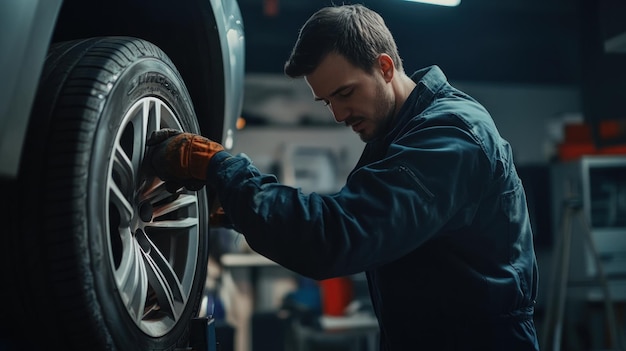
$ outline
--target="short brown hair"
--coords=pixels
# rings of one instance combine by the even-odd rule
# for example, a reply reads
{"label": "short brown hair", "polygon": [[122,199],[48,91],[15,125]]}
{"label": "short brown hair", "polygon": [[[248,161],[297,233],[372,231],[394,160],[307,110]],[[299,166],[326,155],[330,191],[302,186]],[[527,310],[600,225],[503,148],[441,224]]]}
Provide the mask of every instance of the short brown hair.
{"label": "short brown hair", "polygon": [[380,54],[385,53],[391,57],[397,69],[403,71],[402,64],[394,38],[380,15],[374,11],[360,4],[331,6],[320,9],[307,20],[300,30],[299,35],[289,58],[285,64],[284,71],[286,75],[293,78],[302,76],[312,73],[326,55],[332,52],[342,55],[352,64],[368,72],[372,71],[373,64]]}

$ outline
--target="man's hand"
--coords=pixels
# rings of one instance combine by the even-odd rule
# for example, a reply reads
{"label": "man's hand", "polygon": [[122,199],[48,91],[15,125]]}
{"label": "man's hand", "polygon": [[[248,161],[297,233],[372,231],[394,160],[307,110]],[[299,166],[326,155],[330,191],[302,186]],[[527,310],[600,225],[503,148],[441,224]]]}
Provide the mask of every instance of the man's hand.
{"label": "man's hand", "polygon": [[172,129],[162,129],[153,132],[146,143],[148,147],[144,161],[144,165],[147,173],[158,177],[170,185],[167,189],[171,191],[176,187],[184,186],[190,190],[198,190],[204,186],[208,165],[212,157],[218,152],[224,150],[222,145],[196,134],[183,132]]}

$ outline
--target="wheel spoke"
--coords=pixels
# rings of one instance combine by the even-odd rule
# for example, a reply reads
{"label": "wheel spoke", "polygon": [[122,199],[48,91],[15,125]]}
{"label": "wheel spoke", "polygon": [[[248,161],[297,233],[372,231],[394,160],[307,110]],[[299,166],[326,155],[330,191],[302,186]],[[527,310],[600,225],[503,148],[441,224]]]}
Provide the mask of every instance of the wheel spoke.
{"label": "wheel spoke", "polygon": [[149,282],[156,294],[160,307],[160,312],[165,313],[175,320],[177,320],[186,301],[186,297],[180,282],[176,274],[167,260],[150,239],[145,236],[144,238],[150,247],[147,251],[145,247],[141,250],[146,269]]}
{"label": "wheel spoke", "polygon": [[141,107],[141,116],[136,123],[135,134],[134,140],[136,144],[136,148],[138,151],[136,154],[138,158],[137,164],[140,164],[143,160],[146,150],[146,142],[153,131],[160,129],[161,121],[161,116],[160,109],[156,108],[158,101],[145,99]]}
{"label": "wheel spoke", "polygon": [[142,188],[139,197],[139,202],[149,201],[152,203],[156,203],[163,200],[173,196],[173,194],[167,191],[165,186],[165,182],[155,177],[153,177],[146,181],[146,182]]}
{"label": "wheel spoke", "polygon": [[118,144],[116,144],[113,160],[113,172],[117,175],[116,180],[120,185],[120,187],[124,192],[128,194],[132,194],[134,190],[134,178],[135,174],[134,169],[132,161],[130,160],[122,146]]}
{"label": "wheel spoke", "polygon": [[191,206],[196,206],[197,202],[197,198],[195,196],[182,194],[174,201],[165,205],[155,208],[154,213],[154,217],[159,217],[170,213],[179,209]]}
{"label": "wheel spoke", "polygon": [[[194,217],[181,217],[174,219],[161,220],[160,217],[164,216],[184,208],[193,207],[197,207],[197,197],[192,195],[180,194],[180,196],[174,201],[155,207],[153,212],[155,220],[148,224],[147,227],[156,228],[161,228],[174,229],[178,228],[182,229],[186,228],[190,228],[198,225],[198,218]],[[185,213],[183,210],[181,213]]]}
{"label": "wheel spoke", "polygon": [[130,225],[134,211],[132,204],[128,201],[120,188],[113,182],[109,183],[110,196],[110,200],[117,209],[120,215],[120,221],[121,219],[120,227],[125,227]]}
{"label": "wheel spoke", "polygon": [[121,288],[122,292],[125,293],[129,284],[134,284],[133,279],[135,278],[134,271],[137,266],[135,261],[136,259],[136,254],[134,250],[134,241],[128,228],[124,230],[120,229],[120,236],[122,241],[122,245],[124,249],[118,268],[115,271],[115,277],[117,285]]}
{"label": "wheel spoke", "polygon": [[147,133],[151,133],[153,131],[161,129],[161,121],[162,117],[161,114],[160,101],[146,101],[144,104],[144,109],[145,113],[144,114],[147,119],[145,125],[145,129]]}
{"label": "wheel spoke", "polygon": [[137,242],[133,240],[129,244],[128,248],[125,252],[120,268],[116,272],[116,280],[122,297],[129,313],[138,323],[143,315],[148,288],[148,277],[146,268],[141,253],[141,249]]}
{"label": "wheel spoke", "polygon": [[185,219],[170,220],[160,221],[151,223],[148,227],[155,228],[159,228],[174,229],[178,228],[182,229],[189,228],[196,226],[198,223],[197,219],[193,218],[183,218]]}

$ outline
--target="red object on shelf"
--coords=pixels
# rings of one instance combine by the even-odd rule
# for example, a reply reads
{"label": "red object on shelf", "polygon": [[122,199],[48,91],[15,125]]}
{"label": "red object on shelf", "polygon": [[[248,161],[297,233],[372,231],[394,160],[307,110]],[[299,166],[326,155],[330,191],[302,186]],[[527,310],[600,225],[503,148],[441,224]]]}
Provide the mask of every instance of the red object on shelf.
{"label": "red object on shelf", "polygon": [[626,145],[622,146],[616,146],[606,147],[599,149],[595,147],[592,143],[582,143],[578,144],[562,144],[558,146],[559,154],[559,160],[565,161],[577,159],[585,155],[626,155]]}
{"label": "red object on shelf", "polygon": [[588,143],[592,142],[592,134],[591,129],[588,125],[584,124],[566,124],[564,127],[564,138],[563,142],[566,144],[571,144]]}
{"label": "red object on shelf", "polygon": [[[558,145],[558,154],[560,160],[565,161],[577,159],[584,155],[626,155],[626,144],[610,146],[599,148],[595,146],[591,127],[588,124],[581,123],[577,124],[569,124],[564,126],[564,139],[562,144]],[[606,121],[599,124],[598,137],[603,140],[608,140],[621,135],[623,126],[618,121]]]}
{"label": "red object on shelf", "polygon": [[338,277],[322,280],[320,280],[322,304],[322,310],[324,315],[333,316],[344,316],[346,307],[349,305],[353,298],[354,290],[352,280],[348,277]]}

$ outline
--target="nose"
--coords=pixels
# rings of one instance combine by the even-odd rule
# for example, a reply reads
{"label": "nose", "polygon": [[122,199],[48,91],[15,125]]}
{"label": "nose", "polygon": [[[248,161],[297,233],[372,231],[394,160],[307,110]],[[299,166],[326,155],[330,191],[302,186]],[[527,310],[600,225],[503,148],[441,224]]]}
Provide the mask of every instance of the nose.
{"label": "nose", "polygon": [[349,117],[351,113],[350,112],[349,108],[336,104],[330,103],[328,106],[333,115],[336,122],[338,123],[342,123],[346,121]]}

